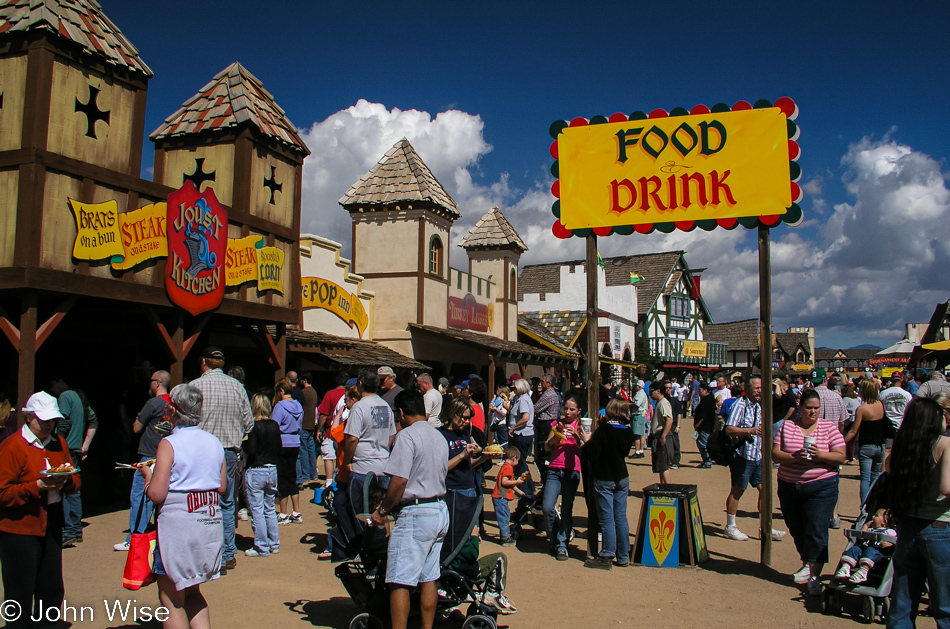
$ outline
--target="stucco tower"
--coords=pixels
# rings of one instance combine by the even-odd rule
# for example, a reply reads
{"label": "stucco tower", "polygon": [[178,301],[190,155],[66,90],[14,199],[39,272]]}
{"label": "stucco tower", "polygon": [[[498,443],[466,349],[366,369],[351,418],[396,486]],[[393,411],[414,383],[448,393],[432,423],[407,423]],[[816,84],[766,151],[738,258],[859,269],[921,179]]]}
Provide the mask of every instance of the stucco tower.
{"label": "stucco tower", "polygon": [[447,321],[449,252],[451,226],[460,215],[453,200],[405,138],[393,146],[374,167],[355,183],[339,202],[350,214],[352,221],[352,267],[354,272],[364,278],[364,289],[376,293],[373,338],[403,354],[413,356],[408,323],[415,323],[445,328]]}
{"label": "stucco tower", "polygon": [[498,207],[492,207],[476,224],[474,228],[462,239],[460,246],[466,250],[469,260],[469,273],[481,277],[492,280],[500,289],[494,299],[496,313],[500,314],[504,325],[499,326],[500,337],[506,340],[517,340],[518,293],[517,289],[518,267],[521,255],[528,250],[526,245]]}

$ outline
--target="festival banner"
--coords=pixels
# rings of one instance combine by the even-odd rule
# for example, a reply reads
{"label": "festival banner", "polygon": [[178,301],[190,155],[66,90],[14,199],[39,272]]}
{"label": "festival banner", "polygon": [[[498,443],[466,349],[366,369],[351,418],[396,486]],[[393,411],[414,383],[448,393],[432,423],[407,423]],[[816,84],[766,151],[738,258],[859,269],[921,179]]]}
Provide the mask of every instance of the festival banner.
{"label": "festival banner", "polygon": [[258,267],[259,263],[258,256],[259,250],[263,247],[264,237],[259,235],[236,239],[228,239],[225,268],[226,286],[237,286],[252,281],[258,281],[259,276]]}
{"label": "festival banner", "polygon": [[352,328],[356,327],[361,339],[369,323],[368,316],[362,303],[357,295],[348,292],[342,287],[335,283],[325,279],[316,277],[302,277],[302,309],[308,309],[317,308],[329,311],[347,323]]}
{"label": "festival banner", "polygon": [[257,290],[261,292],[269,290],[273,290],[283,295],[283,287],[282,274],[284,262],[284,254],[283,250],[276,247],[264,247],[257,251],[258,277],[258,285]]}
{"label": "festival banner", "polygon": [[168,195],[166,227],[168,242],[168,256],[165,273],[165,286],[170,300],[193,315],[212,310],[220,305],[224,295],[226,284],[223,276],[227,249],[227,213],[218,201],[212,187],[199,194],[192,182],[186,181],[183,187]]}
{"label": "festival banner", "polygon": [[100,260],[125,256],[119,230],[118,206],[115,200],[97,204],[81,203],[68,197],[68,202],[74,215],[78,232],[74,243],[73,257],[78,260]]}
{"label": "festival banner", "polygon": [[127,270],[149,259],[168,256],[168,246],[166,230],[167,208],[166,202],[159,202],[128,212],[119,214],[118,219],[123,255],[112,257],[112,269],[117,270]]}

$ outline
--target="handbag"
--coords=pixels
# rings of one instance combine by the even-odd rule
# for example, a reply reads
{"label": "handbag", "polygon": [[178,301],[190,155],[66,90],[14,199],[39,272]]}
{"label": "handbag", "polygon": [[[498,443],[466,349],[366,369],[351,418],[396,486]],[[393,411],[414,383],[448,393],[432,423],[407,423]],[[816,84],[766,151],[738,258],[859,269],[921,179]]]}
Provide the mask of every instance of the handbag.
{"label": "handbag", "polygon": [[[155,547],[157,538],[154,522],[150,521],[144,533],[131,532],[130,537],[130,544],[123,574],[123,587],[130,590],[138,590],[154,582],[156,578],[152,571]],[[143,493],[135,522],[139,522],[147,499]]]}

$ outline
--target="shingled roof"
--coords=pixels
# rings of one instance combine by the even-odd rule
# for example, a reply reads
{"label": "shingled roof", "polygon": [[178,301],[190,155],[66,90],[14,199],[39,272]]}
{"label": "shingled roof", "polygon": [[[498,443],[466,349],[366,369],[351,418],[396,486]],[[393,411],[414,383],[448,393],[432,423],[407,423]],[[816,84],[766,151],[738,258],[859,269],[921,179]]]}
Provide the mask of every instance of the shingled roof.
{"label": "shingled roof", "polygon": [[737,321],[713,324],[707,324],[704,328],[704,340],[711,342],[718,342],[727,343],[729,351],[758,351],[758,333],[759,323],[756,318]]}
{"label": "shingled roof", "polygon": [[775,339],[777,344],[790,359],[794,359],[797,348],[800,344],[805,351],[811,353],[808,335],[804,333],[775,333]]}
{"label": "shingled roof", "polygon": [[[604,258],[607,286],[629,285],[631,273],[643,275],[644,279],[636,284],[639,315],[646,315],[653,306],[657,299],[666,288],[670,274],[680,257],[684,255],[684,251],[671,251],[658,253]],[[522,270],[518,286],[520,300],[524,294],[560,293],[560,267],[565,266],[586,267],[586,262],[578,260],[574,261],[525,266]]]}
{"label": "shingled roof", "polygon": [[576,362],[577,354],[566,356],[546,349],[542,349],[516,341],[500,339],[491,335],[453,328],[442,328],[421,324],[409,323],[410,331],[420,331],[464,344],[506,359],[514,358],[516,362],[527,364],[571,364]]}
{"label": "shingled roof", "polygon": [[0,0],[0,34],[32,31],[45,29],[82,47],[85,52],[105,59],[107,63],[141,73],[148,77],[154,76],[151,70],[139,56],[139,51],[128,41],[115,24],[104,15],[99,4],[94,0]]}
{"label": "shingled roof", "polygon": [[397,369],[406,369],[424,372],[430,368],[426,365],[373,341],[341,337],[320,332],[309,331],[291,327],[287,329],[287,341],[291,350],[319,353],[337,366],[348,367],[374,367],[387,366]]}
{"label": "shingled roof", "polygon": [[524,242],[498,207],[492,207],[476,224],[470,232],[464,236],[459,245],[466,250],[486,248],[495,248],[512,249],[519,253],[525,253],[528,249]]}
{"label": "shingled roof", "polygon": [[584,328],[586,323],[586,311],[538,311],[536,312],[523,312],[518,315],[518,327],[524,327],[526,331],[531,332],[539,328],[545,330],[547,334],[553,337],[554,341],[562,347],[570,349],[576,342],[577,337]]}
{"label": "shingled roof", "polygon": [[393,205],[416,202],[429,203],[435,206],[447,218],[454,220],[461,217],[454,201],[416,152],[407,139],[403,138],[390,149],[379,162],[357,181],[338,202],[349,211],[355,211],[366,205],[372,210],[384,210]]}
{"label": "shingled roof", "polygon": [[153,141],[235,128],[248,123],[265,135],[272,138],[298,152],[309,155],[309,150],[298,135],[296,127],[288,120],[283,109],[278,106],[259,80],[239,63],[235,62],[220,72],[194,96],[188,100],[149,136]]}

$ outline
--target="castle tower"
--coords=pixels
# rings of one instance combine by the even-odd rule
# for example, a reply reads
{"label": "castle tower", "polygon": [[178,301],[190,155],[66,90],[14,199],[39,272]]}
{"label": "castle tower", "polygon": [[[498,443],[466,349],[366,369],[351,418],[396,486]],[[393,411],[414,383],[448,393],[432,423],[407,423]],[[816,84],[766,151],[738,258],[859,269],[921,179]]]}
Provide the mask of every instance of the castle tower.
{"label": "castle tower", "polygon": [[364,277],[364,288],[376,294],[373,339],[409,356],[413,356],[408,323],[416,323],[445,328],[447,322],[449,251],[450,233],[453,222],[461,216],[454,201],[425,164],[405,137],[395,144],[376,165],[349,189],[339,202],[350,214],[353,226],[352,261],[354,273]]}
{"label": "castle tower", "polygon": [[[154,176],[156,182],[177,189],[188,179],[201,191],[212,187],[219,202],[229,207],[229,238],[235,239],[255,235],[271,234],[263,245],[283,249],[285,260],[299,260],[299,244],[303,161],[310,152],[300,138],[296,129],[258,79],[236,61],[223,70],[150,135],[155,144]],[[243,300],[300,309],[299,265],[293,264],[288,286],[299,287],[280,295],[271,291],[256,296],[252,286],[244,285],[227,289],[232,293],[240,293]]]}
{"label": "castle tower", "polygon": [[500,289],[495,299],[496,311],[501,313],[504,325],[500,326],[501,338],[508,340],[517,340],[518,291],[517,287],[519,258],[528,248],[499,208],[493,206],[462,240],[460,246],[466,250],[469,260],[469,273],[494,281]]}

